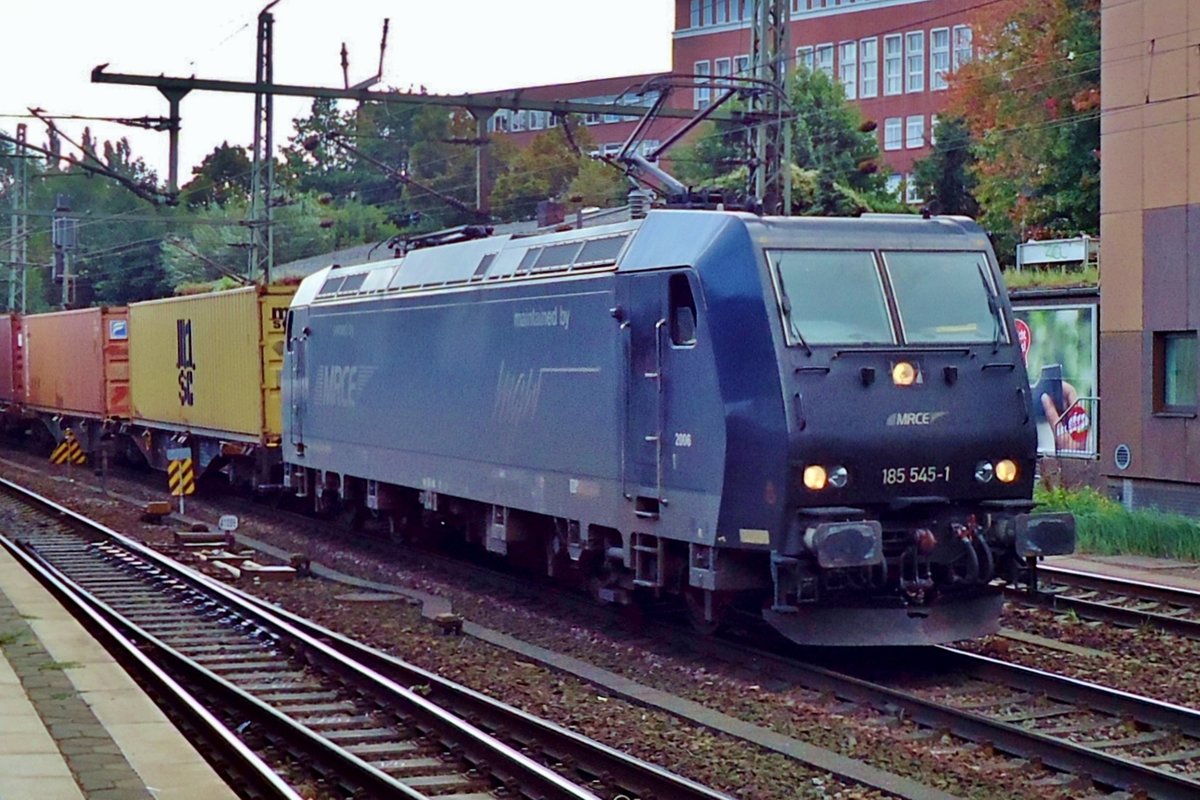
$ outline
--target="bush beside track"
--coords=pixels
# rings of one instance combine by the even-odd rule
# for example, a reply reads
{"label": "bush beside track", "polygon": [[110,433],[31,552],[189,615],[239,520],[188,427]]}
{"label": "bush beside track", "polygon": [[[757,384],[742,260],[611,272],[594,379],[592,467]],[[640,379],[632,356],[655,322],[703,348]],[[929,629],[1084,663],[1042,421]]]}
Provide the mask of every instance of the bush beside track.
{"label": "bush beside track", "polygon": [[1035,498],[1041,511],[1069,511],[1075,514],[1077,523],[1077,552],[1101,555],[1134,555],[1200,561],[1200,522],[1188,517],[1151,510],[1131,511],[1091,487],[1072,489],[1061,487],[1047,487],[1039,485],[1035,491]]}

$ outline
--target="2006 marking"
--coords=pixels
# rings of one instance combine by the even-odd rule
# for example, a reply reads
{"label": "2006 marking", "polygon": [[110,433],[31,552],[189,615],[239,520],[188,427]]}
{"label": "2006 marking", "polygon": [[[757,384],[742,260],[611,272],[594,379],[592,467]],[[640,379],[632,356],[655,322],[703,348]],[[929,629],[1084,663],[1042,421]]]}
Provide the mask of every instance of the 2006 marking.
{"label": "2006 marking", "polygon": [[676,432],[674,439],[674,443],[676,447],[692,447],[693,441],[693,437],[691,433]]}
{"label": "2006 marking", "polygon": [[882,481],[884,485],[896,485],[930,483],[942,481],[948,482],[950,478],[950,466],[919,466],[882,468]]}

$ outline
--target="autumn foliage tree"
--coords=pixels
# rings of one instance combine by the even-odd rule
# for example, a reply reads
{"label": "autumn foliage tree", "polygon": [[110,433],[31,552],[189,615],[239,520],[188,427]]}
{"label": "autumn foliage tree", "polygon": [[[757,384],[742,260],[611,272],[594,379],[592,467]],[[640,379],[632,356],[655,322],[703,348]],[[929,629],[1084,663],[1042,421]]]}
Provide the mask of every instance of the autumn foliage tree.
{"label": "autumn foliage tree", "polygon": [[1030,238],[1049,238],[1098,232],[1099,220],[1100,17],[1099,0],[1014,0],[980,8],[974,21],[976,58],[951,76],[948,115],[964,118],[974,142],[974,193],[981,210],[980,220],[993,235],[1000,259],[1011,262],[1017,242]]}

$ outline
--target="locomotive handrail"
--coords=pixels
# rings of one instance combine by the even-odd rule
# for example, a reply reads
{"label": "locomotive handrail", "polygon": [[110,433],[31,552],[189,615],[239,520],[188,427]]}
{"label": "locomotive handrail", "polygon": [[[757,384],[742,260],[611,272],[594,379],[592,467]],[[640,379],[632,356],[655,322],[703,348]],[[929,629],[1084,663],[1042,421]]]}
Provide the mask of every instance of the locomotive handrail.
{"label": "locomotive handrail", "polygon": [[662,333],[667,324],[666,320],[660,318],[655,325],[656,372],[657,390],[655,452],[656,450],[656,490],[655,497],[661,503],[665,502],[663,495],[663,438],[665,426],[665,402],[664,397],[665,387]]}

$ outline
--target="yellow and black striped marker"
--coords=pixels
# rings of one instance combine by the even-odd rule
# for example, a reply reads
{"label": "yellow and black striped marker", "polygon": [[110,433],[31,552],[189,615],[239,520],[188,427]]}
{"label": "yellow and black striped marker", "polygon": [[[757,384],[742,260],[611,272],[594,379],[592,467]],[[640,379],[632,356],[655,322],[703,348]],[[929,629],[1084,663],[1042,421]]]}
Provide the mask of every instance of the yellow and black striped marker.
{"label": "yellow and black striped marker", "polygon": [[173,460],[169,462],[168,475],[170,492],[171,496],[180,496],[189,495],[195,493],[195,482],[192,458],[186,458],[179,460]]}
{"label": "yellow and black striped marker", "polygon": [[50,458],[53,463],[58,465],[69,464],[83,465],[86,461],[86,457],[80,445],[73,432],[69,430],[64,433],[64,439],[53,451]]}

